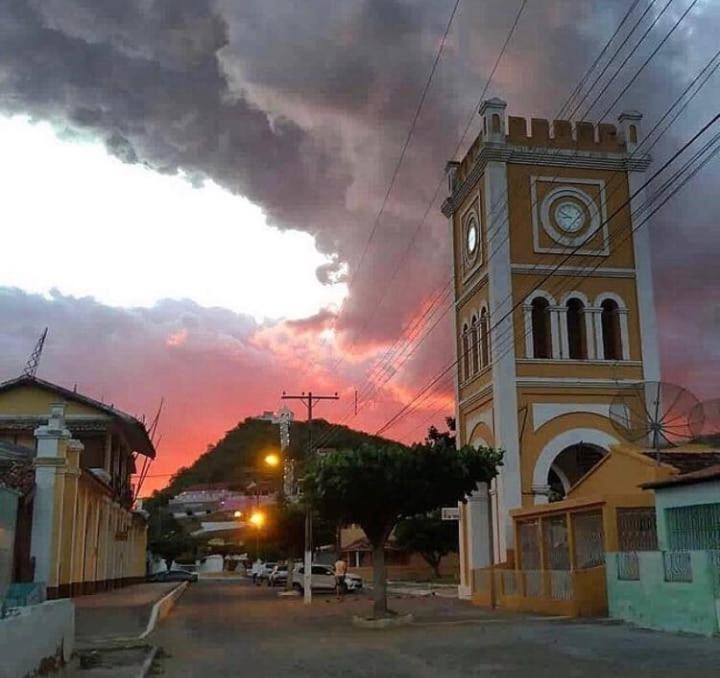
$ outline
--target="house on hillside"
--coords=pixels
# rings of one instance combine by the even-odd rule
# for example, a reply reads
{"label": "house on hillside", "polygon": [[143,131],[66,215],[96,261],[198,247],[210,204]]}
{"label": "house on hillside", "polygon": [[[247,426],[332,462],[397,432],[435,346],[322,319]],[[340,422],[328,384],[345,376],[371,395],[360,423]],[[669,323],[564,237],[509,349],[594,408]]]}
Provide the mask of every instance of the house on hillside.
{"label": "house on hillside", "polygon": [[[47,598],[68,597],[107,589],[143,579],[145,574],[146,523],[145,514],[133,510],[133,490],[131,479],[139,456],[155,458],[155,449],[145,426],[140,420],[113,407],[72,390],[35,377],[23,376],[0,384],[0,485],[15,495],[15,521],[12,553],[0,558],[0,566],[6,572],[0,578],[14,582],[38,582],[46,586]],[[6,499],[2,521],[10,522]]]}

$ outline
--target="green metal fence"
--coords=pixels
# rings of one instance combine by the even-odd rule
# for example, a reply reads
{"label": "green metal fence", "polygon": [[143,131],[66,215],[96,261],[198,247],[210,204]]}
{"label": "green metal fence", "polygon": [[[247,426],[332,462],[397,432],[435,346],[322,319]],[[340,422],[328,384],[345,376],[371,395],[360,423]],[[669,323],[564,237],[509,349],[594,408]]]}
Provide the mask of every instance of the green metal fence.
{"label": "green metal fence", "polygon": [[666,518],[668,545],[670,551],[707,550],[720,550],[720,503],[703,504],[666,509]]}

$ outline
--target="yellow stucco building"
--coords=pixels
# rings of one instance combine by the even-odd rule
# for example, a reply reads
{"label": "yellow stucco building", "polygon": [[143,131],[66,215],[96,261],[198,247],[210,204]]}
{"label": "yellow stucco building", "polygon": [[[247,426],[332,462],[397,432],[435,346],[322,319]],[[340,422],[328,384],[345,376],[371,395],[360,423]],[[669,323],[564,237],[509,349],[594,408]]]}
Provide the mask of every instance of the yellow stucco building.
{"label": "yellow stucco building", "polygon": [[505,449],[504,467],[488,494],[479,489],[460,509],[461,595],[471,596],[474,571],[489,565],[491,532],[494,563],[513,562],[516,543],[511,512],[561,498],[621,440],[609,419],[610,402],[619,391],[643,381],[660,378],[648,229],[635,230],[635,212],[643,202],[642,178],[650,160],[641,150],[641,114],[624,112],[615,125],[533,119],[506,117],[506,102],[492,98],[479,109],[484,128],[461,162],[448,163],[449,194],[442,211],[448,217],[452,239],[455,310],[457,424],[459,443],[485,444]]}
{"label": "yellow stucco building", "polygon": [[14,559],[14,580],[44,582],[49,598],[66,597],[103,590],[143,579],[145,574],[146,542],[146,522],[144,514],[133,510],[133,491],[131,480],[137,455],[155,457],[154,447],[143,422],[108,405],[35,377],[26,376],[0,384],[0,442],[12,445],[14,450],[27,450],[26,462],[34,474],[34,484],[21,506],[29,513],[27,534],[18,534]]}

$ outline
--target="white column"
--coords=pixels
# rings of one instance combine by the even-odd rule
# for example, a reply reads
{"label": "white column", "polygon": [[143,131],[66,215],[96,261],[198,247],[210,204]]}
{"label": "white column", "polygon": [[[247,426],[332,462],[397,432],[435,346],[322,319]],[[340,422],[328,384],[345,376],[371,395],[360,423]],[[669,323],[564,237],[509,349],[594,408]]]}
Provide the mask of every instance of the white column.
{"label": "white column", "polygon": [[622,360],[630,360],[630,349],[628,325],[628,313],[627,309],[618,309],[621,338]]}
{"label": "white column", "polygon": [[468,571],[466,575],[466,584],[471,594],[473,587],[473,570],[488,567],[490,563],[489,553],[490,543],[489,529],[490,519],[489,515],[490,509],[489,497],[486,485],[482,485],[467,499],[466,508],[467,552]]}
{"label": "white column", "polygon": [[595,340],[595,355],[596,359],[601,360],[607,359],[604,352],[604,346],[602,328],[602,308],[597,307],[593,307],[589,309],[592,314],[593,325],[593,329]]}
{"label": "white column", "polygon": [[[487,164],[484,175],[486,223],[491,222],[490,210],[492,205],[501,205],[500,212],[494,210],[498,246],[488,264],[490,317],[497,320],[492,323],[491,344],[494,408],[493,406],[495,445],[505,450],[504,463],[501,472],[502,491],[499,497],[500,529],[496,539],[502,555],[501,560],[505,559],[506,545],[513,542],[510,510],[522,505],[516,374],[516,337],[513,321],[512,278],[511,269],[508,202],[504,199],[508,195],[507,168],[504,162],[492,161]],[[513,337],[509,346],[500,337]]]}
{"label": "white column", "polygon": [[551,352],[553,359],[561,359],[563,354],[562,351],[561,328],[563,325],[562,321],[564,317],[559,307],[550,307],[551,335],[552,350]]}
{"label": "white column", "polygon": [[466,563],[465,534],[467,530],[467,521],[463,514],[467,506],[462,502],[458,502],[459,517],[458,524],[459,563],[460,575],[460,580],[458,590],[458,594],[460,598],[470,598],[472,593],[471,586],[471,575],[467,570]]}
{"label": "white column", "polygon": [[532,328],[532,305],[523,305],[525,339],[525,358],[534,358],[534,348],[533,344],[534,340]]}
{"label": "white column", "polygon": [[597,358],[594,327],[595,325],[594,320],[595,314],[586,308],[584,313],[583,313],[585,325],[586,351],[588,360],[593,360]]}
{"label": "white column", "polygon": [[455,361],[455,367],[453,377],[454,388],[456,396],[455,403],[456,441],[461,445],[465,442],[464,435],[464,423],[460,414],[459,404],[460,402],[460,385],[465,375],[461,375],[461,371],[465,363],[465,359],[459,359],[458,352],[458,343],[459,339],[457,323],[457,307],[455,303],[457,299],[457,288],[455,264],[456,258],[456,249],[461,245],[455,241],[454,219],[454,215],[450,215],[448,219],[450,241],[452,245],[451,252],[451,282],[453,290],[453,310],[451,319],[453,343],[453,349]]}
{"label": "white column", "polygon": [[549,500],[548,497],[550,489],[550,486],[546,484],[541,485],[534,484],[532,486],[532,490],[534,497],[534,504],[537,505],[543,504],[547,504]]}
{"label": "white column", "polygon": [[[657,335],[657,322],[655,309],[649,224],[645,224],[633,234],[633,241],[636,276],[636,285],[641,336],[641,342],[644,380],[649,381],[660,381],[660,364]],[[645,201],[645,189],[640,189],[645,180],[644,172],[628,172],[628,178],[630,194],[637,194],[631,198],[630,205],[631,213],[635,212]],[[628,342],[623,341],[623,347]]]}
{"label": "white column", "polygon": [[569,358],[569,342],[567,326],[566,308],[562,306],[556,306],[551,308],[556,318],[556,320],[559,330],[559,339],[560,349],[558,358],[565,359]]}
{"label": "white column", "polygon": [[64,412],[65,404],[52,404],[48,424],[38,427],[34,432],[37,443],[37,452],[35,462],[35,493],[33,507],[31,542],[31,555],[35,562],[34,581],[43,582],[49,587],[55,587],[58,583],[59,549],[62,525],[62,497],[58,497],[63,480],[61,472],[65,465],[65,447],[72,434],[65,427]]}

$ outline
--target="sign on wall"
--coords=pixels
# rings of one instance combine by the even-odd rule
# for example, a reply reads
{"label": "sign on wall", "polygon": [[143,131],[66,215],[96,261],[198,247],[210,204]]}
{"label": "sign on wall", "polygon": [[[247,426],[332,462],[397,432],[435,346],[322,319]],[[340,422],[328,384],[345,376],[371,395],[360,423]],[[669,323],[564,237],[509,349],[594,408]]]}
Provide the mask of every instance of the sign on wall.
{"label": "sign on wall", "polygon": [[441,510],[441,519],[445,521],[455,521],[459,520],[459,507],[443,507]]}

